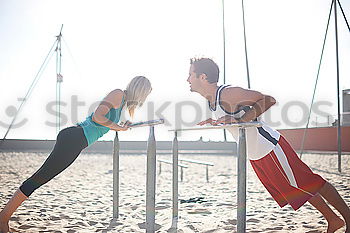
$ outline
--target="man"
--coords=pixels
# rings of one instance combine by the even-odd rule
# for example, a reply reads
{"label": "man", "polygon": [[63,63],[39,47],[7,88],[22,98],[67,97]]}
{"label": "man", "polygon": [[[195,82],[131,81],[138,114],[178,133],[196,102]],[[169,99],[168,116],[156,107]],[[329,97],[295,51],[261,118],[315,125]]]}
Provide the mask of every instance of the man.
{"label": "man", "polygon": [[[313,173],[309,167],[299,159],[296,153],[280,133],[263,123],[263,126],[247,128],[246,132],[247,144],[247,154],[251,164],[255,172],[264,186],[278,204],[282,207],[289,203],[296,210],[302,206],[305,202],[308,202],[321,212],[326,219],[328,223],[327,233],[331,233],[344,226],[344,221],[334,213],[324,200],[325,199],[334,207],[338,210],[345,220],[347,228],[346,232],[350,233],[350,209],[333,186],[318,175]],[[188,80],[192,92],[197,92],[208,100],[209,108],[215,115],[217,120],[209,119],[198,123],[198,125],[211,124],[211,125],[237,123],[238,122],[249,122],[254,120],[276,103],[275,99],[269,95],[265,95],[257,91],[249,90],[239,87],[234,87],[227,85],[218,86],[217,84],[219,77],[219,69],[216,63],[208,58],[192,58],[191,63]],[[237,141],[238,139],[238,129],[234,127],[229,130]]]}

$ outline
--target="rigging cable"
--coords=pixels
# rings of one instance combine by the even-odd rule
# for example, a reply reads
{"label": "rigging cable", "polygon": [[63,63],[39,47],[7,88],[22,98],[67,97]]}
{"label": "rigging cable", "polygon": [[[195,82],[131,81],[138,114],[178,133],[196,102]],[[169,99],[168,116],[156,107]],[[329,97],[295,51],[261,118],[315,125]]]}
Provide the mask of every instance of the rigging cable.
{"label": "rigging cable", "polygon": [[242,9],[243,21],[244,37],[245,51],[245,55],[246,65],[247,75],[248,89],[250,89],[250,77],[249,73],[248,56],[247,51],[246,34],[245,17],[244,4],[244,0],[242,0]]}
{"label": "rigging cable", "polygon": [[57,42],[57,39],[52,46],[44,61],[40,67],[39,70],[36,75],[28,90],[19,107],[16,113],[7,130],[2,140],[3,143],[6,138],[16,119],[24,104],[28,99],[41,76],[43,71],[46,67],[53,54],[52,52]]}
{"label": "rigging cable", "polygon": [[69,46],[68,47],[68,43],[65,40],[63,36],[62,36],[61,40],[63,41],[63,45],[66,52],[67,51],[69,55],[72,60],[72,62],[74,66],[75,70],[77,73],[79,78],[82,79],[82,75],[80,71],[80,69],[75,59],[76,58],[74,58]]}
{"label": "rigging cable", "polygon": [[307,131],[309,124],[311,114],[312,106],[314,102],[315,95],[319,77],[323,56],[326,40],[328,32],[329,24],[332,10],[333,6],[334,0],[332,0],[332,2],[330,8],[328,19],[327,23],[326,30],[323,42],[322,50],[320,59],[319,63],[318,68],[316,79],[314,87],[313,94],[309,110],[308,118],[306,126],[304,132],[302,140],[301,150],[300,154],[300,158],[302,158],[304,148],[304,144],[306,136]]}
{"label": "rigging cable", "polygon": [[224,68],[223,71],[223,81],[225,85],[226,82],[226,45],[225,41],[226,36],[225,29],[225,10],[224,1],[226,0],[222,0],[222,19],[223,25],[222,23],[223,37],[223,58],[224,62],[223,67]]}
{"label": "rigging cable", "polygon": [[339,5],[344,18],[346,23],[349,30],[350,33],[350,27],[344,12],[340,2],[341,1],[337,0],[338,4]]}
{"label": "rigging cable", "polygon": [[[223,82],[225,85],[226,81],[226,45],[225,40],[226,42],[225,24],[225,8],[224,1],[226,0],[222,0],[222,21],[223,39]],[[226,142],[227,140],[226,131],[227,130],[223,129],[224,137],[224,141]]]}

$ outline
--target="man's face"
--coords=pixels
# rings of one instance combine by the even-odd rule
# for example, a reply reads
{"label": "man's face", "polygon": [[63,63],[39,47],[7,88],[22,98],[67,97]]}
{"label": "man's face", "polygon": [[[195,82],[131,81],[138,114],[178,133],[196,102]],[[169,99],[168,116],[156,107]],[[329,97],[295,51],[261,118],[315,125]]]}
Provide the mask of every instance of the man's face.
{"label": "man's face", "polygon": [[194,66],[192,65],[191,64],[189,72],[189,76],[187,80],[187,81],[190,85],[190,91],[193,92],[198,92],[199,89],[201,84],[200,81],[200,79],[194,71]]}

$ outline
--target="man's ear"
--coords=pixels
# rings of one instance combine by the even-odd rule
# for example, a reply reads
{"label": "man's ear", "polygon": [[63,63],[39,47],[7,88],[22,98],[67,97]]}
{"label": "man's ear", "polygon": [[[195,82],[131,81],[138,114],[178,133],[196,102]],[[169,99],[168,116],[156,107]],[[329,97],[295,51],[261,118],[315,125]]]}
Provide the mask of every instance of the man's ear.
{"label": "man's ear", "polygon": [[199,75],[199,78],[202,80],[207,80],[207,78],[206,74],[203,73]]}

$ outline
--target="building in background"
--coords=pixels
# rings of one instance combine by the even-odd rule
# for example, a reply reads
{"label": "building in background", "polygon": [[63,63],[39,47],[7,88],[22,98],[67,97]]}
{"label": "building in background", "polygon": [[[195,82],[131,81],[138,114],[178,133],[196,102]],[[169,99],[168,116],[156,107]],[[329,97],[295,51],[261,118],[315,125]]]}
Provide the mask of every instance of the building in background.
{"label": "building in background", "polygon": [[[278,130],[281,134],[285,136],[295,150],[299,151],[303,149],[305,151],[318,151],[335,152],[338,150],[337,131],[337,120],[336,118],[334,122],[328,121],[328,125],[317,126],[317,122],[315,127],[311,127],[307,129],[303,128],[287,129],[282,129]],[[346,89],[342,91],[343,95],[343,111],[341,117],[341,140],[342,148],[341,146],[343,152],[350,152],[350,89]],[[304,142],[303,141],[305,130],[306,132]],[[330,119],[331,115],[327,118]]]}
{"label": "building in background", "polygon": [[345,126],[350,126],[350,89],[345,89],[347,90],[343,90],[343,108],[342,121],[342,125]]}

